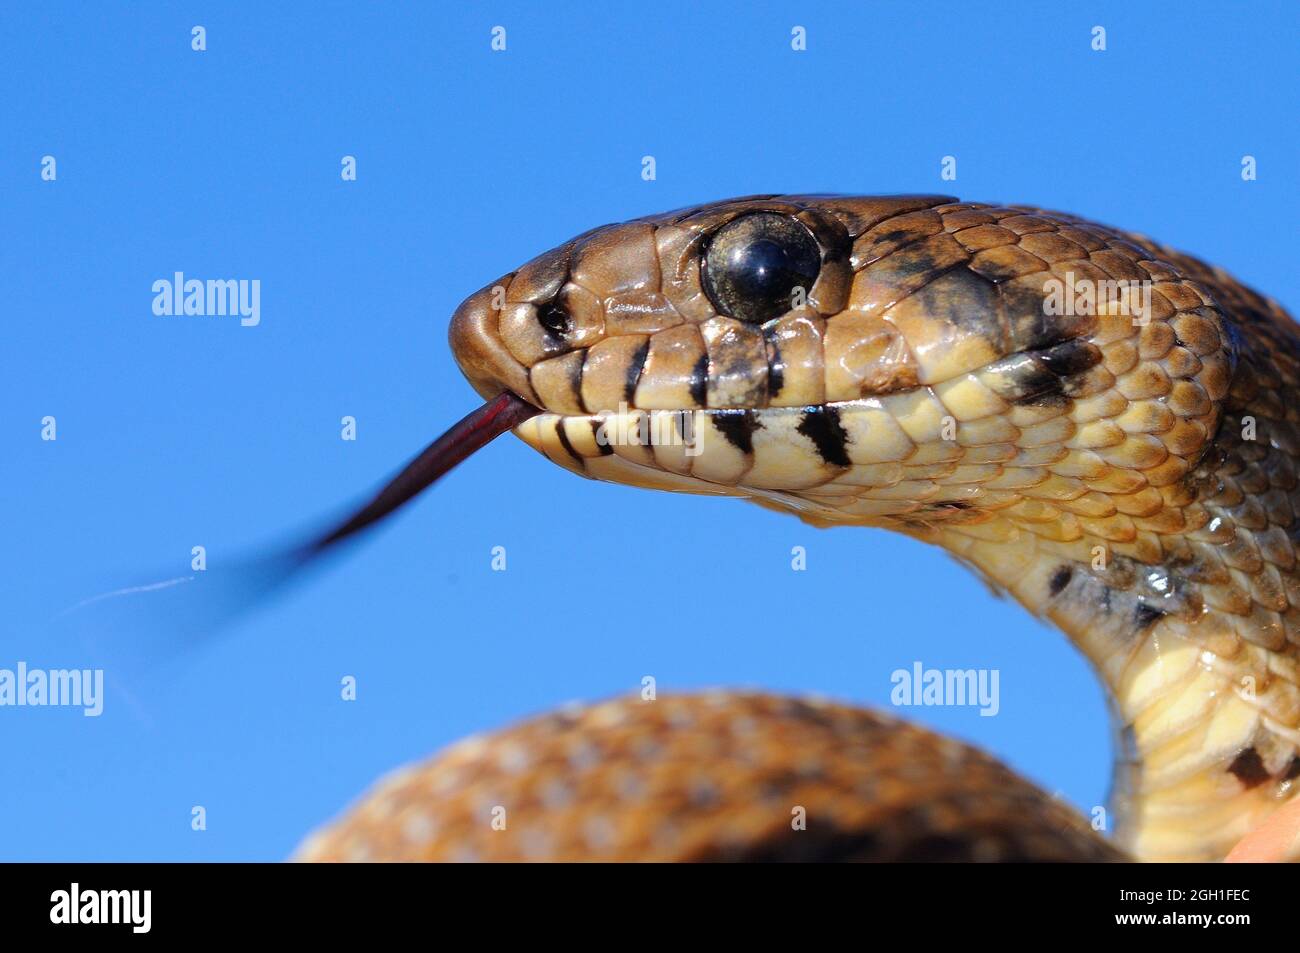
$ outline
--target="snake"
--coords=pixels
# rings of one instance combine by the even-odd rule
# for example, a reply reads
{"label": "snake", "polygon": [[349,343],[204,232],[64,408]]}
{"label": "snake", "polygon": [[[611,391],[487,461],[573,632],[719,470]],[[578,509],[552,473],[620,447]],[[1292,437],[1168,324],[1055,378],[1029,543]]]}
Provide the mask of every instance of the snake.
{"label": "snake", "polygon": [[487,403],[424,453],[331,541],[383,516],[484,443],[507,429],[554,463],[581,476],[636,487],[741,498],[820,526],[881,527],[939,547],[1069,638],[1104,683],[1115,723],[1115,765],[1107,809],[1087,818],[979,749],[883,713],[821,698],[723,690],[627,696],[543,714],[398,770],[305,840],[295,857],[305,860],[963,860],[1196,861],[1216,859],[1300,792],[1300,341],[1287,311],[1218,268],[1142,236],[1039,207],[964,202],[947,195],[845,196],[813,194],[740,197],[593,228],[472,293],[453,314],[448,338],[459,369]]}

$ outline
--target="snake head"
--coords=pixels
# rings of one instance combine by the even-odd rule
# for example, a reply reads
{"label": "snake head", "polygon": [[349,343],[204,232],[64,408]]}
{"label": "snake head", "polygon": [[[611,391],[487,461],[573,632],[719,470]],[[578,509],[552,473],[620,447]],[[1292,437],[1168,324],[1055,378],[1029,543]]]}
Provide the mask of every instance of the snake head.
{"label": "snake head", "polygon": [[1080,501],[1075,515],[1100,521],[1118,513],[1108,495],[1130,495],[1183,479],[1204,452],[1217,426],[1232,370],[1233,350],[1213,300],[1144,241],[1060,214],[957,202],[946,196],[756,196],[705,205],[592,230],[542,255],[467,299],[452,318],[450,338],[457,361],[474,387],[487,397],[509,390],[545,411],[516,428],[516,434],[557,463],[589,477],[655,488],[745,496],[821,523],[861,523],[917,530],[938,523],[980,523],[1007,509],[1033,520],[1063,501]]}

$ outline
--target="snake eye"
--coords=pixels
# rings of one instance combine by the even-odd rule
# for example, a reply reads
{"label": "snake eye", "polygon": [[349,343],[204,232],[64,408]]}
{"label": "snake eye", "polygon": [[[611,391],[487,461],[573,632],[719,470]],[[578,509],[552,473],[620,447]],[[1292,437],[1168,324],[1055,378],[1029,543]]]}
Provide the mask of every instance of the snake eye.
{"label": "snake eye", "polygon": [[755,212],[733,220],[713,235],[704,254],[702,274],[704,290],[717,311],[721,314],[754,323],[763,323],[792,309],[795,305],[796,289],[801,289],[806,296],[819,274],[821,255],[817,241],[802,223],[788,216],[770,212]]}
{"label": "snake eye", "polygon": [[538,315],[538,320],[541,325],[548,333],[557,338],[562,337],[572,330],[573,323],[572,318],[567,311],[558,305],[552,304],[542,309]]}

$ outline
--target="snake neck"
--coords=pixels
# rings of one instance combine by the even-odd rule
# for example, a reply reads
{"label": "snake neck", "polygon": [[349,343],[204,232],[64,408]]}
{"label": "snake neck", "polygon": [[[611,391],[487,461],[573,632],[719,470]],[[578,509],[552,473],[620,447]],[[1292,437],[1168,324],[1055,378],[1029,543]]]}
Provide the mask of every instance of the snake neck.
{"label": "snake neck", "polygon": [[1257,398],[1227,410],[1212,450],[1185,484],[1184,530],[1158,537],[1154,552],[1142,553],[1087,534],[1067,542],[1000,519],[969,526],[948,526],[921,536],[949,550],[1039,616],[1054,623],[1091,662],[1109,690],[1120,738],[1109,814],[1117,842],[1141,860],[1220,860],[1240,838],[1300,791],[1300,573],[1293,541],[1300,500],[1287,430],[1264,416]]}
{"label": "snake neck", "polygon": [[1117,842],[1142,860],[1216,860],[1276,809],[1300,793],[1300,420],[1300,336],[1294,320],[1279,306],[1194,258],[1147,245],[1176,264],[1214,304],[1232,366],[1230,386],[1216,408],[1202,420],[1211,438],[1183,477],[1146,481],[1111,520],[1088,520],[1064,511],[1039,523],[992,514],[983,522],[945,524],[916,533],[956,554],[1035,613],[1057,625],[1093,665],[1107,687],[1120,732],[1110,814]]}

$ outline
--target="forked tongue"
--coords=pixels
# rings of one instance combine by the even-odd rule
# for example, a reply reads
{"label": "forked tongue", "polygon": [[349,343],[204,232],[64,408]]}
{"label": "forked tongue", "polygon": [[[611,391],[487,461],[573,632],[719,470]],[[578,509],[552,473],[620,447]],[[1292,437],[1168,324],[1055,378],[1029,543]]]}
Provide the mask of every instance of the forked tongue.
{"label": "forked tongue", "polygon": [[467,415],[415,457],[367,503],[334,528],[304,543],[269,554],[150,584],[121,588],[85,600],[60,613],[57,619],[116,655],[118,650],[128,648],[120,639],[124,634],[143,658],[158,659],[189,643],[184,636],[211,631],[275,593],[344,542],[386,518],[493,439],[541,412],[538,408],[506,391]]}

